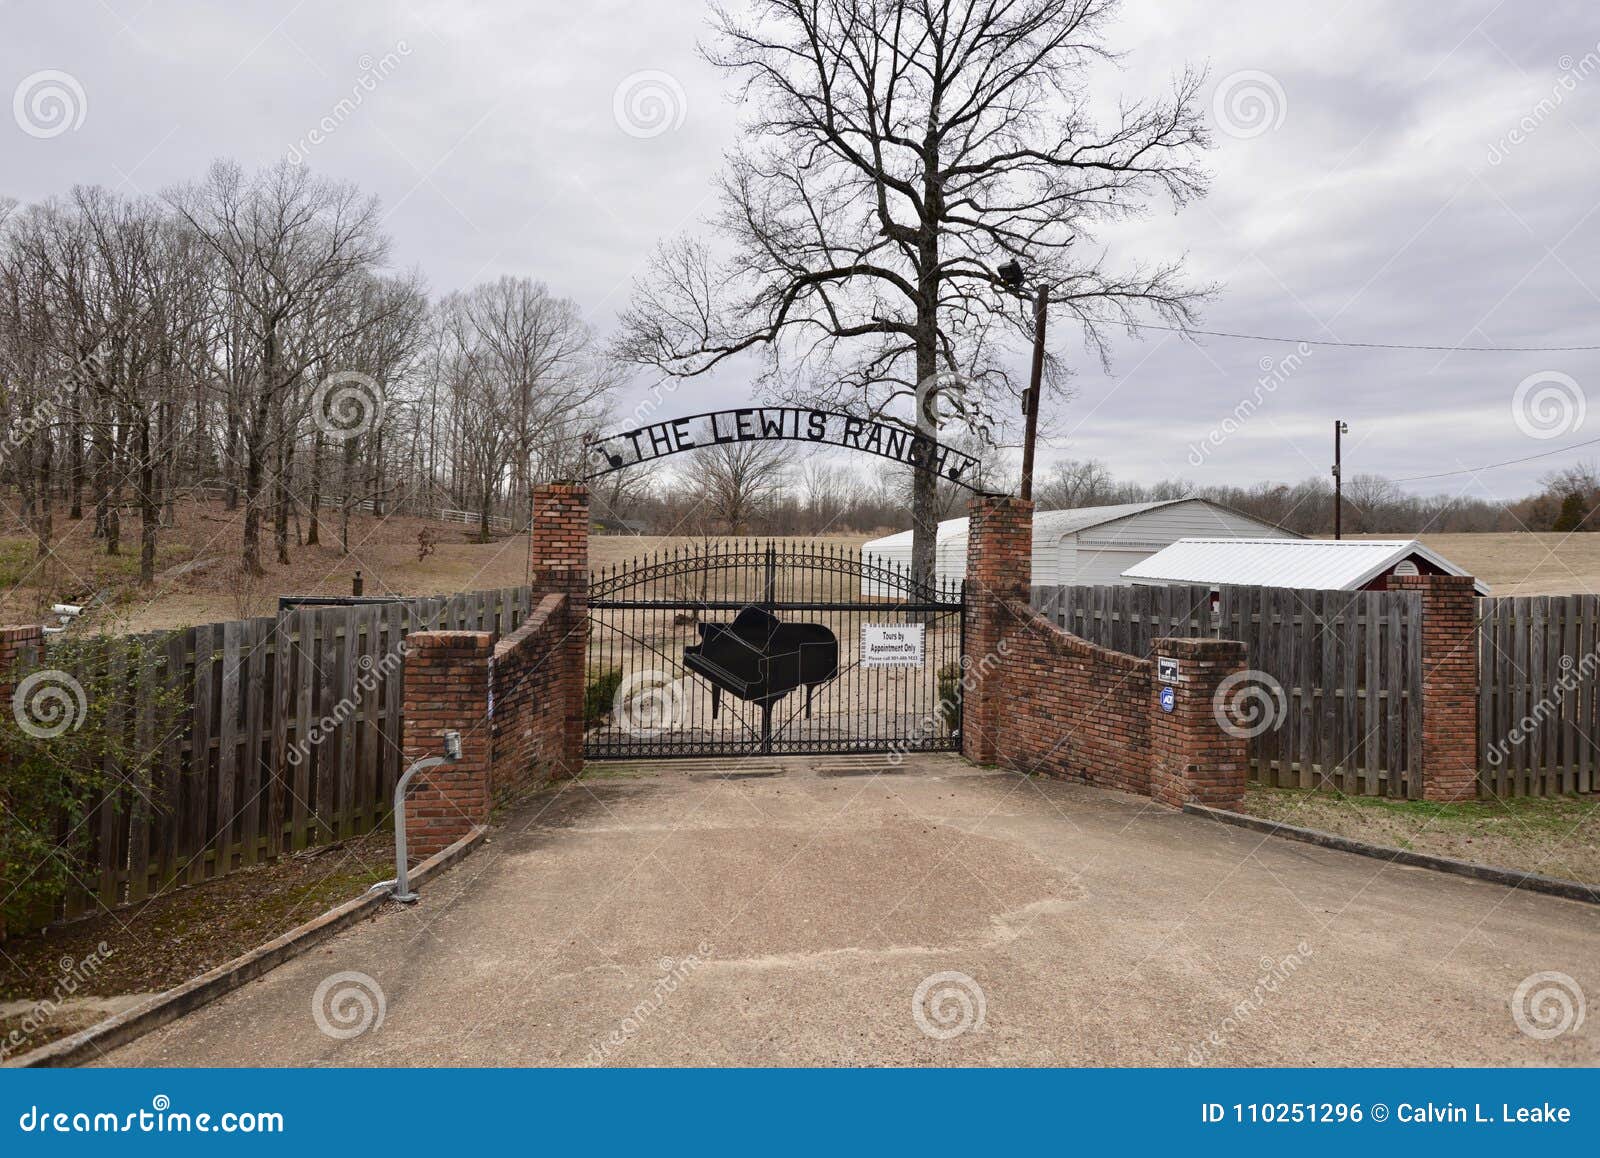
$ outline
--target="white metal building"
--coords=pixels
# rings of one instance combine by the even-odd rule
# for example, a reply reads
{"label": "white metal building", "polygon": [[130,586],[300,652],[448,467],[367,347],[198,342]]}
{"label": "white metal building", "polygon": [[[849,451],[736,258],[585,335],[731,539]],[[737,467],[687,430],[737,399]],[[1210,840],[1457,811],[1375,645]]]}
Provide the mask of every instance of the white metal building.
{"label": "white metal building", "polygon": [[[1139,584],[1187,583],[1221,585],[1247,585],[1348,591],[1385,589],[1388,575],[1443,574],[1464,576],[1467,572],[1417,540],[1322,540],[1274,538],[1198,537],[1180,540],[1124,570],[1124,581]],[[1488,595],[1488,586],[1477,581],[1478,594]]]}
{"label": "white metal building", "polygon": [[[1173,500],[1034,512],[1033,521],[1033,585],[1124,584],[1123,571],[1184,537],[1201,536],[1257,537],[1286,535],[1280,528],[1204,499]],[[938,528],[935,571],[940,580],[959,580],[965,575],[968,518],[941,521]],[[866,542],[862,548],[864,560],[906,569],[910,566],[912,534],[909,530]],[[862,593],[872,595],[889,594],[864,580]]]}

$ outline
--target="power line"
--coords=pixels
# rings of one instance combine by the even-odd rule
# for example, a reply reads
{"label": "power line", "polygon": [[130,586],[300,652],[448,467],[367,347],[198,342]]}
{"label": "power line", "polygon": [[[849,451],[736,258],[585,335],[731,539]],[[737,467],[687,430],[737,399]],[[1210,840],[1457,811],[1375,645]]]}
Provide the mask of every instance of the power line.
{"label": "power line", "polygon": [[1519,464],[1544,458],[1600,443],[1599,437],[1532,455],[1490,464],[1475,468],[1469,468],[1408,477],[1392,480],[1396,483],[1401,483],[1478,473],[1500,467]]}
{"label": "power line", "polygon": [[1359,342],[1302,338],[1220,331],[1147,323],[1135,323],[1133,329],[1153,329],[1185,334],[1198,334],[1215,337],[1319,346],[1459,353],[1463,352],[1486,353],[1547,353],[1600,351],[1600,345],[1546,346],[1472,346],[1407,343]]}

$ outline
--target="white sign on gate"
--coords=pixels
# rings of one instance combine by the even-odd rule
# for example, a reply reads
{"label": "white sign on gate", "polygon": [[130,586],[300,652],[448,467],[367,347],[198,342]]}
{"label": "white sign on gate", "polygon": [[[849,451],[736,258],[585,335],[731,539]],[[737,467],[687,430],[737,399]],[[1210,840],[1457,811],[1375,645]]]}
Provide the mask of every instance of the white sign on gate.
{"label": "white sign on gate", "polygon": [[924,662],[924,641],[925,625],[867,625],[862,625],[861,662],[862,667],[921,667]]}

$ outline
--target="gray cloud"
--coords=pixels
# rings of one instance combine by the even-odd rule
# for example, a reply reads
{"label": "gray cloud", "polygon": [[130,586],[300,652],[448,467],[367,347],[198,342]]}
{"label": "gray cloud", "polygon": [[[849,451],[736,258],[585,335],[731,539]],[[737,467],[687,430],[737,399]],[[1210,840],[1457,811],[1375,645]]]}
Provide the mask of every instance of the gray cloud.
{"label": "gray cloud", "polygon": [[[52,69],[80,83],[86,105],[81,126],[44,137],[0,121],[0,193],[31,201],[89,182],[155,193],[224,154],[257,165],[299,149],[311,166],[377,193],[388,210],[397,263],[422,267],[436,291],[505,273],[530,273],[576,299],[606,329],[654,243],[704,217],[721,152],[735,139],[738,113],[720,77],[693,56],[706,14],[699,0],[577,6],[551,4],[146,5],[109,0],[90,7],[13,2],[1,9],[0,90]],[[1155,92],[1187,60],[1209,60],[1214,85],[1242,72],[1266,72],[1282,93],[1281,124],[1253,136],[1216,135],[1214,195],[1174,216],[1163,210],[1106,238],[1120,254],[1188,252],[1196,275],[1225,283],[1207,328],[1356,341],[1536,345],[1600,342],[1600,275],[1591,259],[1600,237],[1594,177],[1600,157],[1600,12],[1574,0],[1527,9],[1493,1],[1406,7],[1365,0],[1323,10],[1257,0],[1179,5],[1129,2],[1114,33],[1126,55],[1100,94]],[[1292,346],[1151,333],[1120,340],[1108,374],[1063,330],[1051,343],[1075,370],[1076,398],[1052,410],[1048,456],[1102,457],[1121,475],[1239,483],[1326,473],[1332,419],[1351,422],[1346,469],[1403,477],[1534,454],[1600,434],[1600,358],[1593,354],[1456,354],[1316,348],[1195,466],[1191,448],[1222,426]],[[1517,383],[1539,371],[1561,371],[1595,396],[1595,413],[1559,439],[1531,438],[1512,419]],[[617,122],[617,87],[632,76],[666,73],[666,128]],[[1514,496],[1563,457],[1414,487]],[[670,405],[685,412],[744,394],[744,376],[735,369],[675,393]]]}

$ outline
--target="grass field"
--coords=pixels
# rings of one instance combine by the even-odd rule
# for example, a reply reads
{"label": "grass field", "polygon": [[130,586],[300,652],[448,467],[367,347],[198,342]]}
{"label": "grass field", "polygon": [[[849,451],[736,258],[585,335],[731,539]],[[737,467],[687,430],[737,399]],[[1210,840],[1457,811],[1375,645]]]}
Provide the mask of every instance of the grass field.
{"label": "grass field", "polygon": [[[101,594],[106,606],[95,614],[94,625],[113,632],[149,631],[274,613],[279,595],[349,595],[354,571],[362,571],[365,594],[430,595],[520,585],[526,581],[528,536],[513,535],[486,543],[475,542],[475,528],[406,516],[354,516],[349,555],[339,550],[337,523],[324,522],[319,546],[297,545],[292,524],[289,566],[276,563],[268,527],[263,550],[264,577],[247,580],[238,568],[243,512],[227,512],[221,503],[181,503],[175,527],[161,530],[155,584],[138,587],[138,520],[125,520],[121,555],[106,557],[103,543],[93,539],[91,520],[69,521],[63,507],[55,511],[56,536],[49,559],[36,559],[33,539],[15,519],[12,497],[0,505],[0,624],[45,621],[52,602],[88,603]],[[698,540],[658,536],[596,535],[591,542],[591,566],[597,569]],[[857,548],[868,536],[827,536],[822,541]],[[423,558],[419,538],[425,531],[435,543]]]}
{"label": "grass field", "polygon": [[[324,523],[321,546],[303,546],[296,541],[306,526],[291,527],[291,564],[277,565],[269,540],[263,552],[266,575],[256,579],[243,578],[237,566],[243,513],[226,511],[220,503],[181,503],[176,526],[162,529],[155,584],[138,587],[138,520],[126,519],[121,555],[107,557],[88,520],[70,522],[63,507],[54,515],[57,533],[49,559],[36,560],[33,541],[16,519],[14,503],[8,495],[0,507],[0,622],[41,622],[54,602],[86,603],[102,596],[105,606],[96,616],[97,625],[112,631],[154,630],[272,613],[279,594],[350,594],[353,572],[362,570],[366,594],[424,595],[516,585],[526,580],[527,537],[519,534],[484,543],[474,542],[474,529],[407,516],[353,518],[350,554],[339,549],[336,523]],[[1496,595],[1600,592],[1600,535],[1520,534],[1423,535],[1424,542],[1489,584]],[[697,542],[686,538],[597,534],[591,543],[591,564],[595,569],[622,564],[644,554]],[[855,549],[868,535],[830,535],[819,540]],[[423,556],[422,537],[432,538],[432,550]]]}
{"label": "grass field", "polygon": [[[1565,534],[1552,532],[1445,534],[1420,536],[1422,543],[1465,569],[1490,586],[1493,596],[1600,593],[1600,534]],[[1358,536],[1362,538],[1410,538],[1405,535],[1381,536]]]}

